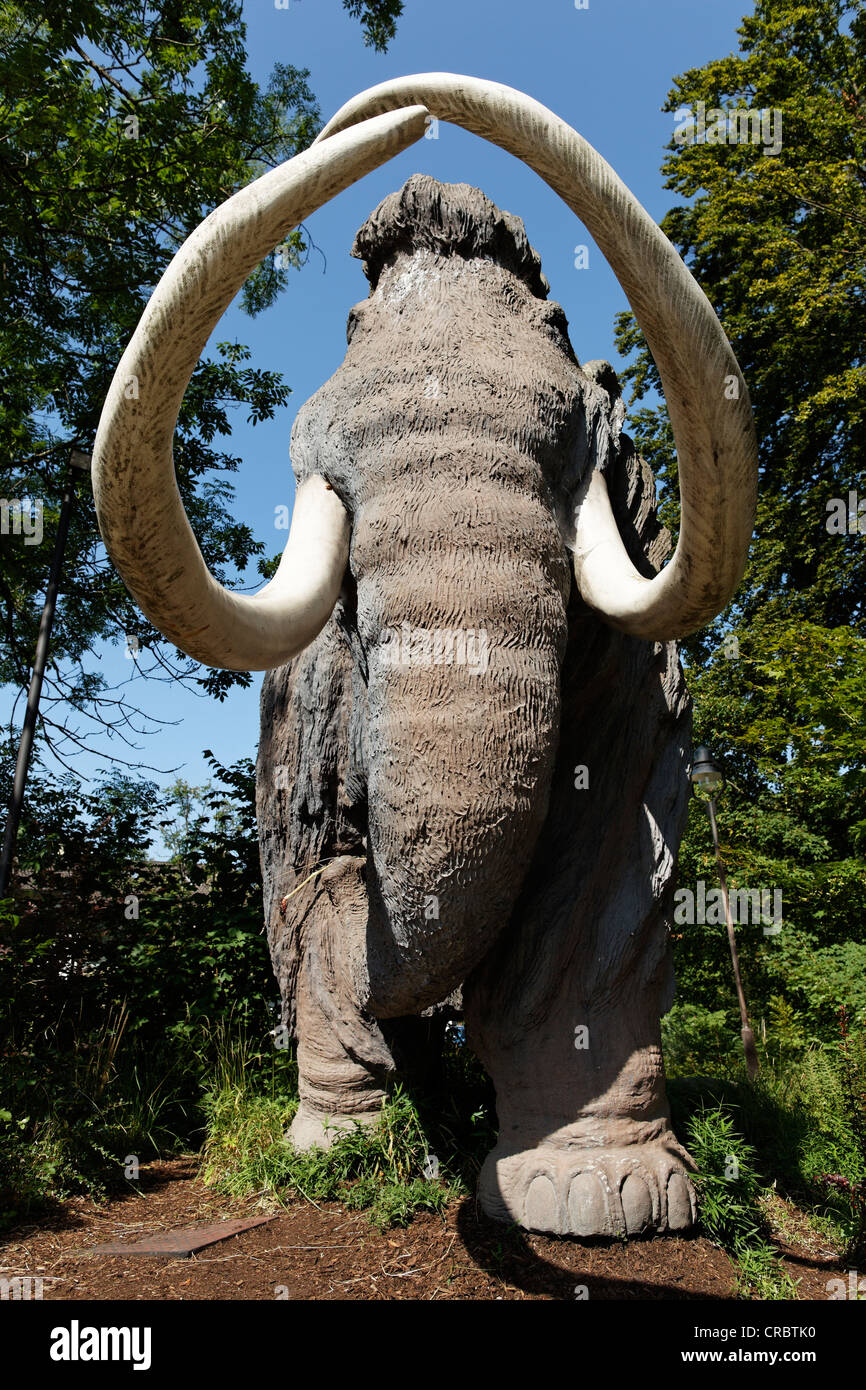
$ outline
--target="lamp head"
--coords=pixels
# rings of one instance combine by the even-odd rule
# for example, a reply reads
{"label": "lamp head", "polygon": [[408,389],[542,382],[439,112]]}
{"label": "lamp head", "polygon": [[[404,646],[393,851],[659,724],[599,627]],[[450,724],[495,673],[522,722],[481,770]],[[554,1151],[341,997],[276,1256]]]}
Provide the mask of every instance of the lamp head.
{"label": "lamp head", "polygon": [[691,780],[693,787],[713,796],[722,789],[725,783],[724,773],[714,760],[710,751],[705,745],[700,745],[695,751],[691,773]]}

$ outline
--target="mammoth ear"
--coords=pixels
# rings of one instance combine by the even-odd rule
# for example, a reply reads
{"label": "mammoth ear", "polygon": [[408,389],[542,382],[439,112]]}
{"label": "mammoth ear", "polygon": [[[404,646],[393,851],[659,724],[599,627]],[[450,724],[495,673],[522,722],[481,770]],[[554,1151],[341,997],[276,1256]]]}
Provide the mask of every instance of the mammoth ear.
{"label": "mammoth ear", "polygon": [[603,466],[611,508],[628,559],[642,578],[651,579],[660,571],[670,554],[672,547],[670,534],[658,519],[655,479],[649,464],[637,453],[630,437],[621,431],[626,415],[619,379],[609,361],[598,360],[583,364],[583,372],[606,396],[610,425],[610,452]]}
{"label": "mammoth ear", "polygon": [[[621,548],[624,560],[641,580],[652,580],[661,571],[671,552],[671,537],[658,518],[655,480],[649,464],[639,456],[630,437],[623,432],[625,406],[618,378],[611,364],[601,359],[583,364],[580,369],[584,379],[582,431],[572,456],[568,459],[556,489],[556,514],[564,545],[573,555],[578,551],[588,529],[599,530],[598,513],[609,519],[611,541]],[[583,511],[585,507],[592,517],[588,528]],[[603,489],[604,509],[598,504]]]}
{"label": "mammoth ear", "polygon": [[346,334],[347,344],[351,343],[356,330],[359,326],[361,322],[364,309],[364,301],[361,301],[350,309],[347,319]]}

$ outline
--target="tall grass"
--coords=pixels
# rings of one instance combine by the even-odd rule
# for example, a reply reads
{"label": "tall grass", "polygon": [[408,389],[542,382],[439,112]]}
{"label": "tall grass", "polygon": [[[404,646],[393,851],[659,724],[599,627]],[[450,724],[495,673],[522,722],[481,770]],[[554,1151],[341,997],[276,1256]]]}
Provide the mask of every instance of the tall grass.
{"label": "tall grass", "polygon": [[691,1117],[686,1126],[687,1145],[700,1170],[694,1180],[698,1191],[700,1220],[705,1233],[729,1252],[739,1268],[738,1286],[742,1295],[768,1299],[796,1299],[796,1289],[769,1241],[765,1220],[759,1201],[762,1183],[755,1166],[756,1152],[736,1130],[733,1116],[720,1105],[712,1109],[702,1108]]}
{"label": "tall grass", "polygon": [[31,1051],[9,1049],[5,1058],[3,1103],[0,1107],[0,1226],[7,1226],[44,1206],[46,1202],[81,1192],[98,1199],[129,1184],[127,1161],[131,1156],[141,1163],[181,1147],[196,1116],[195,1086],[180,1058],[167,1052],[156,1058],[128,1038],[128,1013],[122,1003],[109,1011],[100,1029],[71,1032],[71,1044],[64,1049],[48,1049],[49,1066]]}
{"label": "tall grass", "polygon": [[329,1149],[298,1153],[284,1137],[298,1104],[291,1060],[274,1064],[263,1090],[255,1073],[256,1054],[250,1067],[241,1042],[234,1038],[204,1098],[207,1132],[202,1158],[202,1174],[206,1182],[235,1197],[255,1195],[278,1201],[281,1192],[289,1190],[314,1203],[340,1198],[349,1209],[366,1209],[372,1223],[383,1229],[391,1225],[406,1225],[418,1210],[440,1212],[463,1187],[456,1178],[440,1168],[438,1179],[426,1176],[430,1146],[414,1104],[400,1088],[384,1105],[376,1123],[354,1126]]}
{"label": "tall grass", "polygon": [[[674,1122],[704,1170],[698,1179],[703,1227],[737,1259],[745,1284],[769,1297],[791,1297],[786,1291],[770,1292],[778,1278],[768,1257],[767,1230],[761,1215],[760,1196],[773,1192],[788,1199],[806,1214],[815,1229],[839,1247],[842,1259],[864,1259],[864,1196],[866,1169],[866,1035],[851,1036],[844,1027],[839,1044],[811,1044],[792,1057],[765,1057],[759,1077],[750,1082],[739,1062],[717,1077],[677,1077],[668,1084]],[[744,1179],[737,1185],[719,1167],[720,1158],[736,1157]]]}

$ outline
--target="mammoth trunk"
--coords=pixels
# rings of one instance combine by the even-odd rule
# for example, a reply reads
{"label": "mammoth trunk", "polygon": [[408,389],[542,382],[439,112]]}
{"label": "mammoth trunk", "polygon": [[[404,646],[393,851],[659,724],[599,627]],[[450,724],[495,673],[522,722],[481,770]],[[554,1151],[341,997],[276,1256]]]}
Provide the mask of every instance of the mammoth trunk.
{"label": "mammoth trunk", "polygon": [[[391,1017],[435,1003],[454,988],[481,959],[508,920],[545,816],[559,732],[561,663],[566,633],[561,543],[549,509],[528,489],[495,487],[475,456],[471,482],[457,452],[435,469],[408,469],[386,500],[370,502],[358,515],[352,554],[358,580],[358,633],[368,661],[366,729],[369,918],[366,942],[372,1012]],[[415,518],[412,542],[392,523],[395,516]]]}

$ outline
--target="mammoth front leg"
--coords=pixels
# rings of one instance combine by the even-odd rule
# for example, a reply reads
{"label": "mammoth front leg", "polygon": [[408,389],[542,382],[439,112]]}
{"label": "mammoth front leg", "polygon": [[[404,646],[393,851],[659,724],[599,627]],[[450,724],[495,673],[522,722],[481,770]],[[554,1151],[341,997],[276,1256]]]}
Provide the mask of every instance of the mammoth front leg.
{"label": "mammoth front leg", "polygon": [[[658,1019],[663,1005],[662,975],[629,988],[626,981],[611,996],[587,986],[587,973],[577,967],[545,1021],[510,1048],[478,1047],[496,1086],[500,1141],[485,1162],[480,1181],[480,1200],[488,1214],[532,1230],[583,1237],[627,1235],[688,1229],[694,1218],[694,1200],[687,1174],[691,1161],[671,1130],[660,1044]],[[478,1045],[478,1030],[473,1025],[469,1036]]]}
{"label": "mammoth front leg", "polygon": [[[297,927],[302,949],[298,975],[296,1020],[300,1106],[288,1133],[296,1148],[329,1147],[347,1127],[375,1121],[395,1081],[424,1090],[436,1073],[437,1039],[441,1047],[447,1001],[424,1017],[390,1017],[380,1021],[369,1008],[368,962],[371,932],[367,896],[366,859],[346,855],[333,861],[317,879],[300,890]],[[398,988],[406,974],[405,965],[391,953],[380,952],[378,957],[392,961],[391,979]]]}
{"label": "mammoth front leg", "polygon": [[257,782],[258,823],[269,943],[282,998],[282,1020],[297,1041],[301,1105],[290,1130],[296,1147],[329,1146],[346,1126],[375,1119],[395,1079],[423,1080],[424,1034],[436,1030],[432,1022],[405,1018],[393,1006],[381,1023],[374,990],[387,1002],[408,997],[422,1010],[441,1001],[462,978],[456,963],[444,979],[431,974],[427,995],[417,993],[417,959],[396,947],[381,911],[371,915],[369,904],[370,868],[367,852],[367,781],[364,751],[366,689],[355,647],[357,640],[342,602],[318,639],[290,665],[268,674],[263,684]]}
{"label": "mammoth front leg", "polygon": [[282,998],[282,1020],[297,1041],[301,1104],[290,1131],[297,1147],[328,1146],[346,1125],[377,1117],[394,1069],[391,1052],[376,1021],[360,1005],[367,986],[356,978],[356,964],[363,949],[368,913],[365,868],[366,783],[362,742],[365,693],[353,652],[352,624],[342,600],[321,635],[294,662],[265,676],[261,700],[261,729],[257,774],[257,813],[269,944]]}
{"label": "mammoth front leg", "polygon": [[550,810],[530,874],[505,936],[466,984],[467,1031],[496,1086],[500,1137],[480,1176],[480,1201],[490,1215],[534,1230],[585,1237],[686,1229],[694,1220],[694,1199],[687,1173],[692,1163],[671,1130],[660,1044],[660,1016],[671,1002],[673,986],[666,920],[677,850],[689,798],[686,765],[690,736],[689,705],[674,646],[659,647],[610,632],[588,614],[575,622],[563,684],[564,727]]}
{"label": "mammoth front leg", "polygon": [[353,963],[357,958],[367,920],[367,899],[363,858],[343,856],[332,861],[324,872],[299,892],[304,901],[295,907],[301,950],[297,994],[297,1027],[300,1106],[288,1133],[296,1148],[329,1147],[345,1128],[376,1120],[395,1071],[393,1056],[376,1020],[360,1007],[360,989]]}

